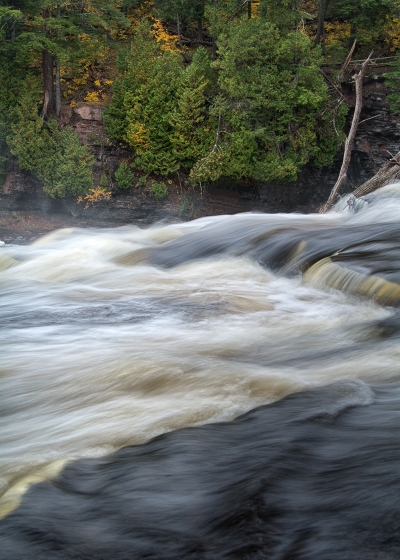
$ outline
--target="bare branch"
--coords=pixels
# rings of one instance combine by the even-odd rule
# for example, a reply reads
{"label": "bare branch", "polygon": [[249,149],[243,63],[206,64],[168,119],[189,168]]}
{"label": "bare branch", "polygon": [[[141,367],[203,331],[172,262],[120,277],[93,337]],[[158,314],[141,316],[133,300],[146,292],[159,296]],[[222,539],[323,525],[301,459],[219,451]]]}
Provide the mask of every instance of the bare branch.
{"label": "bare branch", "polygon": [[217,129],[215,142],[212,149],[211,150],[208,154],[203,160],[197,171],[198,172],[205,164],[218,147],[220,134],[221,114],[221,112],[219,112],[218,123]]}
{"label": "bare branch", "polygon": [[342,74],[345,72],[348,66],[349,65],[353,54],[357,43],[357,39],[355,39],[351,48],[341,69]]}
{"label": "bare branch", "polygon": [[353,146],[359,122],[359,119],[362,107],[362,96],[363,80],[367,67],[372,55],[372,51],[367,59],[363,63],[359,72],[353,76],[355,82],[356,90],[356,102],[350,130],[346,139],[343,159],[338,178],[333,188],[325,205],[320,208],[320,213],[325,213],[331,209],[340,189],[344,182],[347,176],[347,172],[349,165]]}
{"label": "bare branch", "polygon": [[380,113],[378,114],[363,120],[359,122],[359,125],[363,124],[365,122],[370,120],[381,116],[382,114]]}

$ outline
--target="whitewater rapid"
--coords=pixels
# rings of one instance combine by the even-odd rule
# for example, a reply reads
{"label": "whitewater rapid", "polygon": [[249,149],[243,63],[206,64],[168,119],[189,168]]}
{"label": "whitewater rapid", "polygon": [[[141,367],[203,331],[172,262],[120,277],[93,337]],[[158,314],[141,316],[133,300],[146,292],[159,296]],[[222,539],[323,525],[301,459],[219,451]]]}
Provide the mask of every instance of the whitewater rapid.
{"label": "whitewater rapid", "polygon": [[[328,215],[273,215],[251,214],[205,218],[185,224],[155,225],[145,230],[130,226],[114,229],[73,229],[56,231],[27,246],[4,246],[0,248],[2,337],[1,388],[2,393],[0,483],[3,497],[16,485],[25,490],[28,484],[54,475],[71,459],[104,456],[126,445],[142,443],[155,436],[182,427],[229,420],[257,406],[277,401],[289,394],[341,380],[359,380],[368,384],[400,381],[400,339],[382,336],[396,309],[329,287],[304,283],[301,273],[286,274],[285,266],[278,269],[261,260],[241,242],[250,231],[274,232],[274,241],[286,232],[305,232],[316,239],[326,230],[341,232],[345,229],[385,225],[389,236],[400,224],[400,188],[390,185],[361,203],[354,214],[344,200]],[[227,242],[216,250],[208,248],[218,244],[218,231],[226,231]],[[178,243],[185,242],[194,255],[183,259]],[[164,254],[174,254],[173,263],[163,263]]]}

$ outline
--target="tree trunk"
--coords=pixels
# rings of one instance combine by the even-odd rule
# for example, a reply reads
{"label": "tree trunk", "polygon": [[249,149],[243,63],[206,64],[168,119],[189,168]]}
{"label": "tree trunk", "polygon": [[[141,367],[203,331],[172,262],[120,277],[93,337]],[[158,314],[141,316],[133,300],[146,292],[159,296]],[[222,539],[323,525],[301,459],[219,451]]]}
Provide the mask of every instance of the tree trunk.
{"label": "tree trunk", "polygon": [[[53,77],[53,56],[48,50],[42,50],[42,61],[43,83],[44,95],[43,99],[42,118],[47,118],[54,113]],[[45,9],[42,13],[44,20],[50,18],[50,9]],[[43,29],[45,35],[47,31],[47,27],[45,22]]]}
{"label": "tree trunk", "polygon": [[200,18],[197,20],[198,32],[198,39],[199,41],[203,41],[203,23],[202,18]]}
{"label": "tree trunk", "polygon": [[350,63],[357,43],[357,39],[355,39],[346,59],[342,66],[341,71],[343,77]]}
{"label": "tree trunk", "polygon": [[42,118],[47,118],[54,113],[54,106],[53,83],[53,56],[49,52],[44,50],[42,53],[43,82],[44,88],[44,94],[42,114]]}
{"label": "tree trunk", "polygon": [[57,59],[56,64],[56,96],[55,100],[56,116],[58,117],[60,116],[61,108],[61,94],[60,73],[60,63]]}
{"label": "tree trunk", "polygon": [[249,0],[247,2],[247,9],[248,19],[251,19],[252,15],[252,2],[253,1]]}
{"label": "tree trunk", "polygon": [[[60,62],[57,57],[56,63],[56,67],[55,100],[55,104],[56,116],[59,117],[61,110],[61,94],[60,71]],[[61,13],[60,5],[57,5],[57,18],[60,19]],[[60,39],[60,32],[57,28],[57,41],[61,40]]]}
{"label": "tree trunk", "polygon": [[315,42],[316,44],[320,44],[322,41],[322,45],[324,45],[324,28],[325,6],[325,0],[319,0],[318,21],[317,32]]}
{"label": "tree trunk", "polygon": [[177,14],[177,29],[179,46],[181,51],[181,53],[185,61],[185,62],[189,62],[189,60],[184,51],[183,43],[182,42],[181,27],[180,23],[179,14]]}
{"label": "tree trunk", "polygon": [[375,190],[400,179],[400,152],[399,152],[385,163],[373,177],[360,186],[352,193],[354,197],[358,198],[368,194]]}
{"label": "tree trunk", "polygon": [[343,160],[339,174],[339,176],[333,188],[325,205],[320,208],[320,213],[325,213],[330,210],[333,205],[338,193],[346,178],[351,156],[354,141],[356,134],[362,107],[362,97],[363,81],[366,69],[372,55],[372,51],[367,59],[363,63],[359,72],[354,77],[356,89],[356,102],[350,130],[346,139]]}

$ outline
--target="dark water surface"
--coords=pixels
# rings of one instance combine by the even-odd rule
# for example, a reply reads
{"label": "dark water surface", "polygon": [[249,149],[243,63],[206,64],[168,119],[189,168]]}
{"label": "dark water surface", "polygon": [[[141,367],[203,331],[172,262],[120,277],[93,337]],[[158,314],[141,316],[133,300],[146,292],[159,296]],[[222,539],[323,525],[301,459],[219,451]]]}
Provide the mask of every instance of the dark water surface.
{"label": "dark water surface", "polygon": [[0,527],[2,559],[218,559],[398,559],[400,549],[400,187],[389,186],[359,204],[356,214],[342,208],[327,215],[239,215],[197,220],[188,224],[107,230],[61,230],[28,245],[0,247],[2,335],[4,342],[0,383],[2,392],[0,482]]}
{"label": "dark water surface", "polygon": [[399,440],[400,418],[400,384],[369,387],[361,382],[344,382],[321,389],[292,395],[276,403],[256,409],[232,422],[183,429],[163,435],[141,446],[126,447],[103,459],[80,460],[70,464],[56,480],[39,483],[26,494],[20,507],[2,522],[3,554],[9,559],[32,558],[87,558],[110,559],[146,558],[187,559],[243,558],[344,559],[398,559],[400,551],[400,451]]}

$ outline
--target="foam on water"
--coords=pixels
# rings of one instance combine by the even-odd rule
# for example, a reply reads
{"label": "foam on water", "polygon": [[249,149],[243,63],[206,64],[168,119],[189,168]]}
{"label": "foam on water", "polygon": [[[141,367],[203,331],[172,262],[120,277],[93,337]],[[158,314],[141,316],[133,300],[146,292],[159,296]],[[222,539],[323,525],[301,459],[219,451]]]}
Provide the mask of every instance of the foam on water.
{"label": "foam on water", "polygon": [[[399,187],[386,187],[354,214],[334,211],[328,215],[244,215],[207,218],[184,224],[152,227],[144,231],[134,227],[105,230],[65,230],[52,233],[29,246],[2,247],[1,310],[4,324],[1,387],[4,402],[0,428],[2,453],[0,465],[2,492],[56,461],[82,457],[100,457],[125,445],[141,443],[156,435],[182,427],[232,418],[257,406],[278,400],[291,393],[346,379],[383,383],[400,379],[400,350],[397,337],[383,338],[380,323],[394,314],[393,309],[334,290],[327,290],[303,283],[300,275],[287,277],[262,263],[243,241],[248,232],[274,232],[274,242],[286,233],[309,232],[316,237],[327,228],[337,228],[338,233],[350,225],[390,224],[400,217]],[[152,255],[162,255],[164,250],[174,257],[175,266],[163,267],[152,261]],[[119,264],[120,258],[142,251],[143,257],[131,265]],[[207,243],[217,244],[219,231],[226,231],[224,244],[210,252]],[[177,244],[187,239],[188,258],[183,259]]]}

